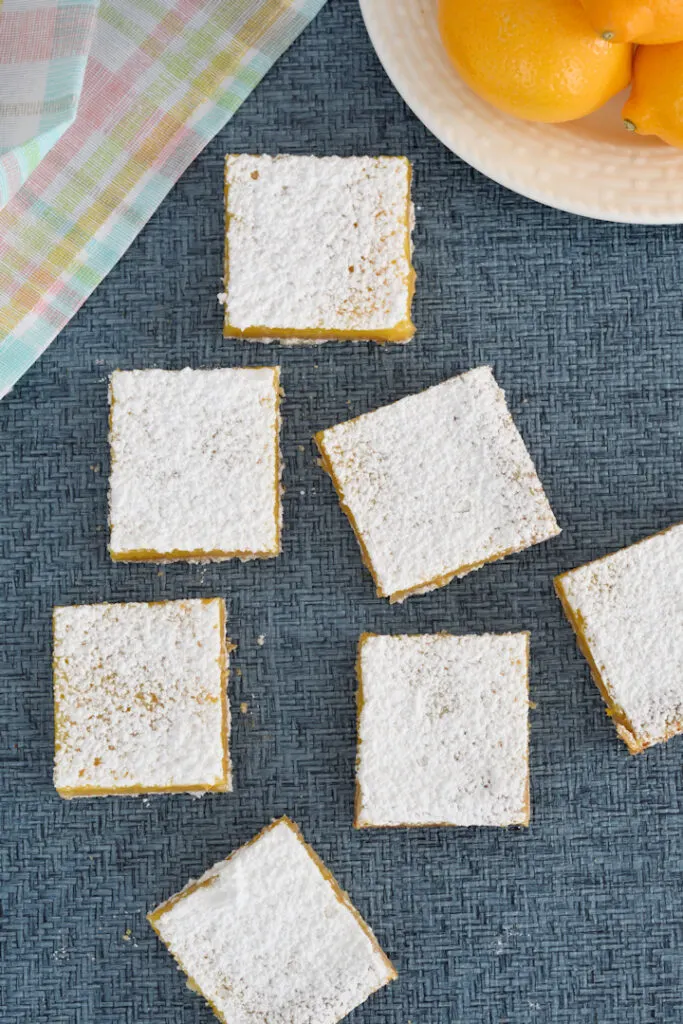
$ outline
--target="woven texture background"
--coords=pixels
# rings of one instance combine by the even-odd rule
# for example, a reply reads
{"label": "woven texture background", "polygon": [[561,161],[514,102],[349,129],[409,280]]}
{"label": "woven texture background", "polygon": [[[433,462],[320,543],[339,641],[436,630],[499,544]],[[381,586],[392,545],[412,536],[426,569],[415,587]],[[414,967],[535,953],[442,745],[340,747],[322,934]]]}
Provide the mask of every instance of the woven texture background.
{"label": "woven texture background", "polygon": [[[409,113],[386,79],[366,37],[355,0],[332,0],[182,179],[137,241],[51,348],[0,405],[0,783],[1,1021],[34,1024],[210,1024],[212,1014],[185,984],[144,920],[146,911],[284,811],[294,817],[372,925],[401,977],[351,1016],[355,1024],[662,1024],[683,1017],[682,943],[683,743],[679,738],[634,760],[617,739],[552,591],[552,575],[683,519],[680,253],[683,230],[618,227],[567,217],[508,194],[448,154]],[[399,607],[377,600],[329,481],[316,464],[310,436],[317,430],[482,363],[493,364],[564,531],[561,537]],[[229,150],[309,153],[406,153],[415,163],[418,337],[405,348],[329,344],[316,351],[257,347],[221,340],[217,294],[222,252],[222,157]],[[228,796],[62,802],[52,788],[50,609],[56,603],[216,595],[229,602],[229,635],[239,643],[231,685],[236,793]],[[476,829],[353,833],[354,651],[360,631],[481,631],[532,630],[532,824],[529,832]],[[113,565],[106,554],[107,374],[116,367],[244,365],[278,361],[284,370],[285,553],[266,563],[166,567]]]}

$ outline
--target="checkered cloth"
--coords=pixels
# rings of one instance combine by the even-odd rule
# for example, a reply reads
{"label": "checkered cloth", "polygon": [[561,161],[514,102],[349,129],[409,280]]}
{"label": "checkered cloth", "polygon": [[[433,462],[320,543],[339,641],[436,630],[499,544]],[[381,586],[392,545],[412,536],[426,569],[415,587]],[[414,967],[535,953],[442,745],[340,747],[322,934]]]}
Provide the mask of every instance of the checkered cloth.
{"label": "checkered cloth", "polygon": [[169,0],[5,0],[0,0],[0,207],[0,309],[0,398],[7,392],[50,343],[123,254],[183,171],[227,121],[278,57],[318,11],[326,0]]}
{"label": "checkered cloth", "polygon": [[43,158],[59,140],[75,118],[97,17],[98,0],[57,0],[48,4],[35,0],[5,0],[0,5],[0,208],[4,207]]}

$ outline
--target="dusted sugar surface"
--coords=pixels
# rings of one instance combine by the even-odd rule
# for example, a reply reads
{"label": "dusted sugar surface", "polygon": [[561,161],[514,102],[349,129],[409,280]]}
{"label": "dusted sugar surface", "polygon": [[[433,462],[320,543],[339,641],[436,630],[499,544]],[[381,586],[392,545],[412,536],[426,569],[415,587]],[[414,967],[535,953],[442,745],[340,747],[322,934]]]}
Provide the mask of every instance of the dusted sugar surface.
{"label": "dusted sugar surface", "polygon": [[111,419],[110,440],[112,461],[110,485],[111,554],[114,559],[265,557],[279,553],[280,511],[279,480],[279,367],[241,369],[116,371],[110,378]]}
{"label": "dusted sugar surface", "polygon": [[325,465],[332,476],[343,505],[349,515],[380,593],[398,601],[409,594],[442,585],[488,562],[550,538],[560,532],[529,455],[506,406],[504,393],[498,386],[489,367],[480,367],[429,389],[322,432],[317,437]]}
{"label": "dusted sugar surface", "polygon": [[230,155],[226,159],[226,260],[225,323],[227,332],[263,328],[271,332],[284,331],[373,333],[392,330],[401,325],[410,329],[403,341],[414,333],[409,319],[414,277],[410,260],[410,164],[402,157],[323,157]]}
{"label": "dusted sugar surface", "polygon": [[150,922],[185,972],[221,1019],[231,1024],[334,1024],[397,975],[371,933],[291,823],[283,818],[150,915]]}
{"label": "dusted sugar surface", "polygon": [[683,524],[678,524],[661,533],[562,575],[556,581],[558,591],[613,710],[619,734],[634,753],[683,731]]}
{"label": "dusted sugar surface", "polygon": [[55,786],[65,796],[84,796],[128,791],[230,789],[230,771],[228,752],[229,713],[226,694],[227,654],[224,635],[225,611],[222,599],[154,603],[104,604],[54,608]]}
{"label": "dusted sugar surface", "polygon": [[528,633],[472,636],[431,635],[363,636],[359,653],[359,703],[356,826],[443,825],[501,825],[528,824]]}

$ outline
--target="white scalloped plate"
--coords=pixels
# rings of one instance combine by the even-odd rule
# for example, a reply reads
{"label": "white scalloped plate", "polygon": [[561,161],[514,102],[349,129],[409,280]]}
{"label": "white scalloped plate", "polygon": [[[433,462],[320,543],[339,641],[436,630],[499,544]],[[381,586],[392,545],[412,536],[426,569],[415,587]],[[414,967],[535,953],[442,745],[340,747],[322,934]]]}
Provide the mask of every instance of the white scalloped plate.
{"label": "white scalloped plate", "polygon": [[624,99],[619,97],[591,117],[562,125],[544,125],[512,119],[476,96],[461,80],[447,58],[437,30],[437,0],[359,0],[367,28],[381,62],[401,96],[429,130],[462,159],[498,183],[528,198],[571,213],[610,221],[651,224],[683,223],[683,153],[654,140],[631,135],[624,130],[619,112]]}

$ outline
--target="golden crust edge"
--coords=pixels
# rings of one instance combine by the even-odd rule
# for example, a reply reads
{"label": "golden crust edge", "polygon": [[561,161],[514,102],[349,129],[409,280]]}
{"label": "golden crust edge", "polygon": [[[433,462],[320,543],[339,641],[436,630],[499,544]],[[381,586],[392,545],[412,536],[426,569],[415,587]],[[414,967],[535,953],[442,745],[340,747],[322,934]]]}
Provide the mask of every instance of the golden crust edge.
{"label": "golden crust edge", "polygon": [[570,572],[557,575],[553,581],[555,591],[559,599],[566,617],[575,635],[578,648],[588,664],[592,678],[600,693],[607,709],[607,715],[612,719],[618,736],[626,745],[630,753],[634,755],[643,752],[649,744],[637,738],[636,732],[624,711],[614,700],[593,656],[585,630],[586,623],[581,613],[573,608],[564,587],[564,579]]}
{"label": "golden crust edge", "polygon": [[321,456],[321,466],[331,479],[334,488],[341,508],[350,523],[360,549],[362,562],[370,574],[376,589],[377,597],[390,597],[384,591],[376,574],[370,555],[352,511],[345,501],[341,483],[337,477],[325,446],[325,431],[320,431],[313,436]]}

